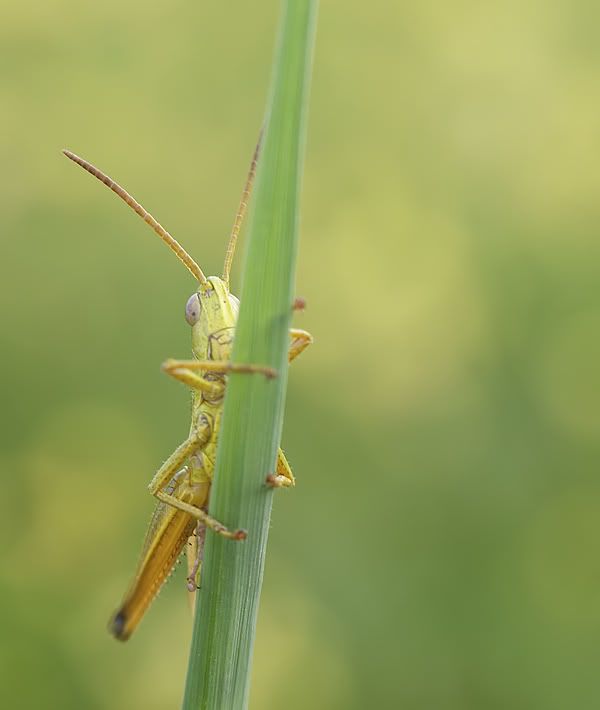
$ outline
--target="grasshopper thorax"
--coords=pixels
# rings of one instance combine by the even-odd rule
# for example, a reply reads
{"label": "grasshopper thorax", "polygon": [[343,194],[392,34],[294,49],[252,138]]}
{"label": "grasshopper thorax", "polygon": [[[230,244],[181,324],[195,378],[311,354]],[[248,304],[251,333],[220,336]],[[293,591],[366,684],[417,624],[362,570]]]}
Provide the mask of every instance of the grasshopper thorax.
{"label": "grasshopper thorax", "polygon": [[201,284],[197,291],[189,298],[186,305],[185,315],[187,322],[192,326],[192,349],[195,357],[201,360],[212,359],[228,359],[239,308],[239,301],[234,295],[230,293],[227,285],[220,277],[212,276],[207,279],[207,284]]}

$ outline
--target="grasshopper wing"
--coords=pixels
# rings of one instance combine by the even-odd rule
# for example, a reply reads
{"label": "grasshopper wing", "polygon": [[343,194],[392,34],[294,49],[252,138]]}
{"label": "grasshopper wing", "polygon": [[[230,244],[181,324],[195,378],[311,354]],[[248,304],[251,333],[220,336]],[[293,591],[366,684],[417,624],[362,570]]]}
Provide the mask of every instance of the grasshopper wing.
{"label": "grasshopper wing", "polygon": [[[120,606],[109,622],[109,630],[119,640],[127,640],[138,624],[165,581],[171,573],[187,540],[193,533],[197,521],[192,516],[165,503],[159,501],[152,516],[143,546],[141,555],[133,581]],[[176,496],[179,484],[179,472],[171,480],[166,491]]]}

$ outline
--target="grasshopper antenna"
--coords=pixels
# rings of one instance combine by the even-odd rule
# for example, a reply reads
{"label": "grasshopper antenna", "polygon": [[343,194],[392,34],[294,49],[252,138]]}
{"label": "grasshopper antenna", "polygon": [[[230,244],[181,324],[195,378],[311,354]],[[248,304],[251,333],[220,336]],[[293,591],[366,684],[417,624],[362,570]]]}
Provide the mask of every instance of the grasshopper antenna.
{"label": "grasshopper antenna", "polygon": [[147,223],[187,268],[200,284],[208,287],[209,283],[199,266],[194,260],[168,231],[163,228],[150,213],[149,213],[128,193],[119,185],[109,177],[87,161],[65,148],[63,154],[76,163],[103,183],[113,191]]}
{"label": "grasshopper antenna", "polygon": [[229,281],[230,271],[242,222],[246,212],[256,172],[257,163],[260,151],[263,134],[263,129],[261,129],[250,167],[242,196],[234,222],[230,236],[226,252],[222,279],[229,290]]}

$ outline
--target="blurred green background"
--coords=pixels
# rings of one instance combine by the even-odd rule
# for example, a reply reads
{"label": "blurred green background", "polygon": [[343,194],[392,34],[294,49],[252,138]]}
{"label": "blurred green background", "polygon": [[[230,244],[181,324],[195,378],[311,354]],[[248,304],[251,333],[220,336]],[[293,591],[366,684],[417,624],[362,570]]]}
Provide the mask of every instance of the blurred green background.
{"label": "blurred green background", "polygon": [[[292,367],[283,444],[298,477],[298,488],[276,498],[255,657],[251,708],[433,708],[444,710],[596,708],[600,706],[600,451],[599,128],[600,12],[593,2],[398,3],[327,0],[320,9],[303,198],[302,233],[297,290],[309,306],[294,322],[312,331],[317,343]],[[220,273],[224,249],[263,112],[279,3],[46,1],[3,4],[0,32],[1,287],[1,432],[0,697],[5,708],[179,708],[191,632],[182,573],[170,581],[131,642],[120,646],[106,633],[105,624],[129,581],[153,503],[145,487],[158,465],[187,434],[188,392],[158,372],[162,359],[189,355],[189,330],[182,313],[194,281],[152,233],[108,191],[59,155],[65,145],[85,156],[123,184],[186,246],[208,273]],[[239,258],[233,284],[239,292]]]}

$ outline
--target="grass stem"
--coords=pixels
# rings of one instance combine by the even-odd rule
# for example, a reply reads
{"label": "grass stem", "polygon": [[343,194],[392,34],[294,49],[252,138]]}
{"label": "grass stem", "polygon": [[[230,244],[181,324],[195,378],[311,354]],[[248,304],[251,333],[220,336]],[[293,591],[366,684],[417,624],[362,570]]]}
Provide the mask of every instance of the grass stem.
{"label": "grass stem", "polygon": [[229,377],[220,434],[215,477],[211,493],[210,513],[232,528],[244,527],[249,533],[245,542],[232,542],[214,534],[207,534],[183,706],[184,710],[242,710],[247,707],[253,645],[263,575],[273,492],[265,486],[266,475],[273,472],[281,433],[287,373],[288,334],[294,297],[294,278],[298,236],[298,210],[306,125],[307,102],[317,9],[317,0],[284,0],[270,94],[250,220],[239,317],[232,358],[234,362],[263,364],[275,368],[280,375],[272,381],[258,375],[232,373]]}

